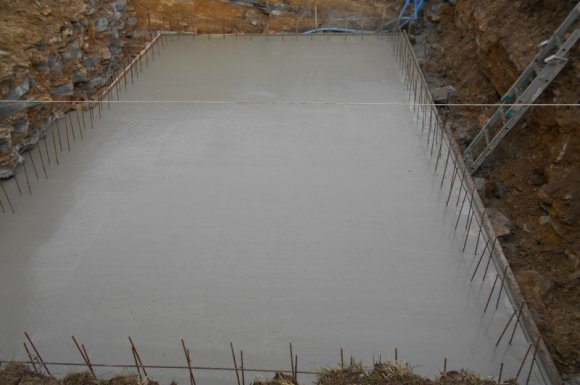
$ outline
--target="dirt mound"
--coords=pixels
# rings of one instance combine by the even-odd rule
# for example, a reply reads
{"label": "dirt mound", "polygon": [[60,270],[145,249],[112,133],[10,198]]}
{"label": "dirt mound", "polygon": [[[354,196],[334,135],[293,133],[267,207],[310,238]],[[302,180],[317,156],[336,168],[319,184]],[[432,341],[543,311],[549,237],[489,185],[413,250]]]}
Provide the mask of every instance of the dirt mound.
{"label": "dirt mound", "polygon": [[[0,372],[0,385],[145,385],[136,375],[117,376],[107,380],[103,379],[95,379],[90,372],[73,373],[66,376],[62,379],[52,377],[37,373],[25,365],[17,363],[8,363]],[[159,385],[156,381],[147,380],[147,385]],[[176,385],[173,381],[170,385]]]}

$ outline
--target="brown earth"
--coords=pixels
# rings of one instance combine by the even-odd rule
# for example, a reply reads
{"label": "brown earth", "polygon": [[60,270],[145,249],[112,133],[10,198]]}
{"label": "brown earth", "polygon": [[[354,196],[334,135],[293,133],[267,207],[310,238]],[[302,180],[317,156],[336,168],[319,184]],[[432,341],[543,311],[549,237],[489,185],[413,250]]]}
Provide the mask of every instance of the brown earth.
{"label": "brown earth", "polygon": [[[554,361],[564,378],[580,374],[580,127],[580,108],[550,107],[531,109],[520,124],[514,128],[475,176],[485,178],[485,205],[499,210],[511,220],[511,234],[501,239],[502,246]],[[428,38],[428,58],[421,62],[432,86],[451,85],[457,88],[454,103],[496,103],[537,53],[539,43],[548,39],[574,6],[577,1],[548,0],[544,1],[532,0],[514,2],[510,0],[459,0],[455,6],[447,2],[428,1],[427,10],[435,9],[423,25]],[[577,103],[580,99],[580,63],[577,45],[570,55],[571,60],[537,102],[543,103]],[[474,108],[451,108],[446,111],[452,117],[449,123],[459,142],[467,145],[493,111]]]}
{"label": "brown earth", "polygon": [[[0,385],[143,385],[144,383],[136,375],[118,376],[112,378],[108,380],[100,379],[95,379],[90,372],[71,373],[60,379],[42,374],[36,372],[26,365],[14,363],[7,363],[0,371]],[[160,385],[155,381],[149,380],[147,384],[154,385]],[[170,385],[177,385],[173,381]]]}

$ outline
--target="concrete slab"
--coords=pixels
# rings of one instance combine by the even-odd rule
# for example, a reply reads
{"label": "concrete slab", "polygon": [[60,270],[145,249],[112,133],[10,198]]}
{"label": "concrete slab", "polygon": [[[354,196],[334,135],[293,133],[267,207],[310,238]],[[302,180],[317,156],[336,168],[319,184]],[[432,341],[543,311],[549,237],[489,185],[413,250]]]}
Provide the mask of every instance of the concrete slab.
{"label": "concrete slab", "polygon": [[[146,364],[183,365],[179,339],[188,341],[195,366],[231,366],[228,342],[244,350],[247,368],[288,368],[288,342],[293,342],[302,370],[338,363],[341,346],[347,355],[371,363],[372,356],[393,359],[396,346],[401,359],[410,361],[421,374],[434,376],[447,356],[450,368],[467,367],[486,376],[497,376],[501,362],[505,363],[504,378],[514,376],[529,343],[519,330],[512,345],[494,343],[514,310],[506,297],[484,315],[482,311],[496,273],[492,265],[485,281],[470,283],[474,252],[461,253],[463,238],[454,231],[455,216],[445,208],[446,192],[442,192],[422,135],[415,127],[388,38],[335,36],[295,37],[196,38],[175,36],[122,97],[125,103],[113,104],[80,143],[78,138],[59,166],[48,168],[49,180],[33,182],[34,196],[16,200],[16,214],[0,216],[0,307],[1,311],[0,358],[24,359],[23,332],[28,330],[47,360],[81,362],[69,336],[75,335],[85,343],[94,362],[132,363],[127,336],[132,335]],[[197,372],[198,384],[235,382],[233,373]],[[186,372],[151,370],[152,377],[186,379]],[[531,383],[542,383],[536,372]]]}

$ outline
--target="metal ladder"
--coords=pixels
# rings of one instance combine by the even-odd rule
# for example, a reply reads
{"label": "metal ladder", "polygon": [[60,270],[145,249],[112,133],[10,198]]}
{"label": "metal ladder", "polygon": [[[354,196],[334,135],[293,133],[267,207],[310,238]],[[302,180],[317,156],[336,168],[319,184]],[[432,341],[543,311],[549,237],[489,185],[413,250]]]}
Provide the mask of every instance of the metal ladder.
{"label": "metal ladder", "polygon": [[516,124],[529,108],[529,104],[533,103],[566,65],[569,51],[580,38],[580,27],[570,32],[580,14],[580,1],[573,9],[550,39],[540,44],[540,51],[512,86],[502,98],[501,102],[508,105],[501,105],[473,140],[464,152],[464,158],[470,173],[474,173],[485,161],[500,142]]}

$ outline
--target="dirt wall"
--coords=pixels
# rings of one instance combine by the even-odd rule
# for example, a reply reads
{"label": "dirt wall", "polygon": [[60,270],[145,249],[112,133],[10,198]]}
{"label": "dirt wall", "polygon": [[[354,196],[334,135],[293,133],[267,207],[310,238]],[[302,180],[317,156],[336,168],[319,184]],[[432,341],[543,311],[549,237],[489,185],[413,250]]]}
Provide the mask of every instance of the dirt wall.
{"label": "dirt wall", "polygon": [[[564,378],[576,378],[580,372],[580,263],[580,198],[580,110],[576,107],[549,107],[531,109],[494,152],[490,158],[477,173],[486,205],[498,209],[507,219],[510,232],[501,238],[502,245],[554,360]],[[538,44],[549,38],[575,5],[577,1],[545,0],[508,1],[504,0],[428,1],[423,26],[418,29],[428,42],[422,64],[433,87],[452,85],[457,91],[452,103],[496,103],[538,52]],[[569,63],[539,99],[538,103],[578,103],[580,96],[580,65],[578,44],[570,54]],[[466,146],[495,110],[473,108],[442,108],[449,118],[448,124],[460,142]]]}

